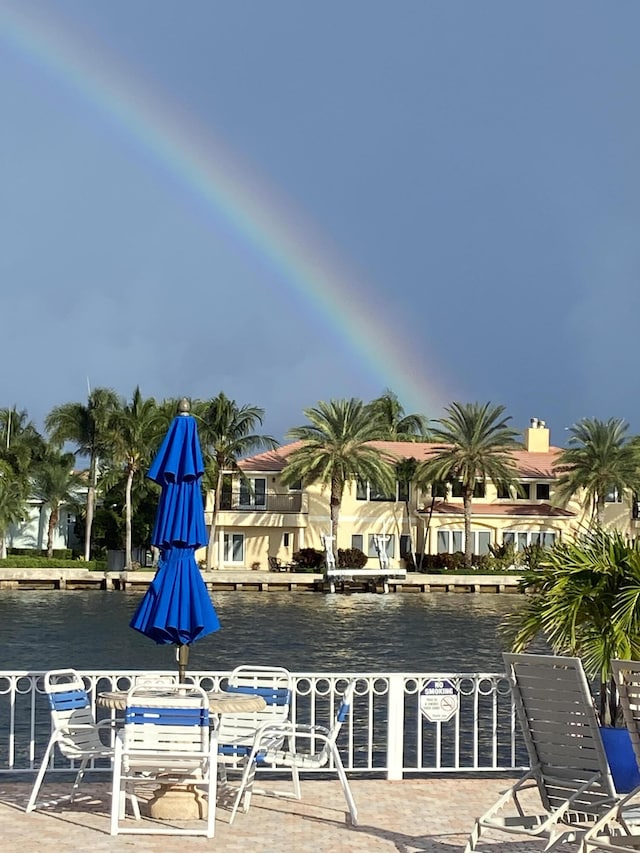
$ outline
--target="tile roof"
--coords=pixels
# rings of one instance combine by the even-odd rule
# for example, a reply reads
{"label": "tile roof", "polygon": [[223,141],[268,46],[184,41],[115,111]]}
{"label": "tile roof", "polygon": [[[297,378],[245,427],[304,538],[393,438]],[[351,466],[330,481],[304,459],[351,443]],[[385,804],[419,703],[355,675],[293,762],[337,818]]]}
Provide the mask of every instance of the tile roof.
{"label": "tile roof", "polygon": [[[554,466],[562,449],[557,447],[551,447],[547,453],[528,452],[524,449],[514,450],[513,455],[519,478],[555,479]],[[238,463],[241,470],[247,473],[260,472],[277,473],[284,468],[288,456],[303,443],[298,441],[243,459]],[[397,460],[414,457],[419,463],[429,458],[441,444],[425,442],[409,442],[373,441],[372,445],[393,459]]]}
{"label": "tile roof", "polygon": [[[561,507],[555,507],[549,504],[500,503],[484,504],[474,500],[472,506],[472,516],[488,515],[526,517],[573,517],[577,514]],[[462,503],[451,503],[442,501],[435,503],[432,510],[434,514],[443,514],[463,516],[464,512]],[[432,506],[426,505],[419,513],[429,514]]]}

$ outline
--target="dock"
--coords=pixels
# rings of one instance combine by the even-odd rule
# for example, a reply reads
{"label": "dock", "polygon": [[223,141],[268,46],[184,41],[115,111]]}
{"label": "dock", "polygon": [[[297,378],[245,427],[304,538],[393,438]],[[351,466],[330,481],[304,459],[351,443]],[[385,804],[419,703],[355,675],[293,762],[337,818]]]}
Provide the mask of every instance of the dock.
{"label": "dock", "polygon": [[[202,571],[202,576],[209,591],[292,592],[348,592],[377,591],[408,594],[441,592],[458,593],[518,593],[519,575],[507,575],[471,573],[467,574],[439,574],[405,573],[400,570],[380,576],[378,572],[363,570],[340,570],[342,574],[337,587],[335,578],[329,579],[324,572],[274,572],[255,570]],[[77,568],[34,568],[30,569],[0,568],[0,591],[21,589],[84,590],[93,589],[126,592],[145,591],[156,573],[152,570],[106,572]]]}

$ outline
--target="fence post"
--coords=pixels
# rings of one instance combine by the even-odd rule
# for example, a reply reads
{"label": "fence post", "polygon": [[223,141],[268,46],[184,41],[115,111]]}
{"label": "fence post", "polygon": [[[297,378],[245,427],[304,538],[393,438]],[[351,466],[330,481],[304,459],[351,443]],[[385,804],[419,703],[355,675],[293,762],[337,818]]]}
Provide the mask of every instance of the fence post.
{"label": "fence post", "polygon": [[387,754],[387,780],[401,780],[403,776],[404,717],[404,676],[400,674],[389,674],[388,709]]}

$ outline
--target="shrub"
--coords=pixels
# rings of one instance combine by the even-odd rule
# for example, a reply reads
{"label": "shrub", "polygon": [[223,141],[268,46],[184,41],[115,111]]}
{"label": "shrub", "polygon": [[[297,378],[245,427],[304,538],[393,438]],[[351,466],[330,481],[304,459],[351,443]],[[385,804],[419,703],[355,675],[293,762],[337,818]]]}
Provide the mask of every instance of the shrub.
{"label": "shrub", "polygon": [[349,548],[347,549],[338,549],[338,558],[337,562],[338,568],[353,568],[357,569],[362,568],[366,565],[368,558],[366,554],[361,550],[357,548]]}
{"label": "shrub", "polygon": [[293,553],[292,560],[300,570],[315,570],[321,567],[324,563],[324,552],[314,548],[305,548]]}

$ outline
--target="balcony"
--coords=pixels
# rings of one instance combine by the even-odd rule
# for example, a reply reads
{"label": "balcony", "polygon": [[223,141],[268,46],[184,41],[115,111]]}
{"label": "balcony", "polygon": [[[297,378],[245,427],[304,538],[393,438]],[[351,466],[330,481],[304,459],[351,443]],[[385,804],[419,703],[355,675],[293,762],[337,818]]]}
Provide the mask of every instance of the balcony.
{"label": "balcony", "polygon": [[300,493],[270,494],[253,496],[248,503],[246,497],[231,493],[222,493],[220,510],[243,512],[263,512],[285,514],[308,513],[308,501],[307,496]]}

